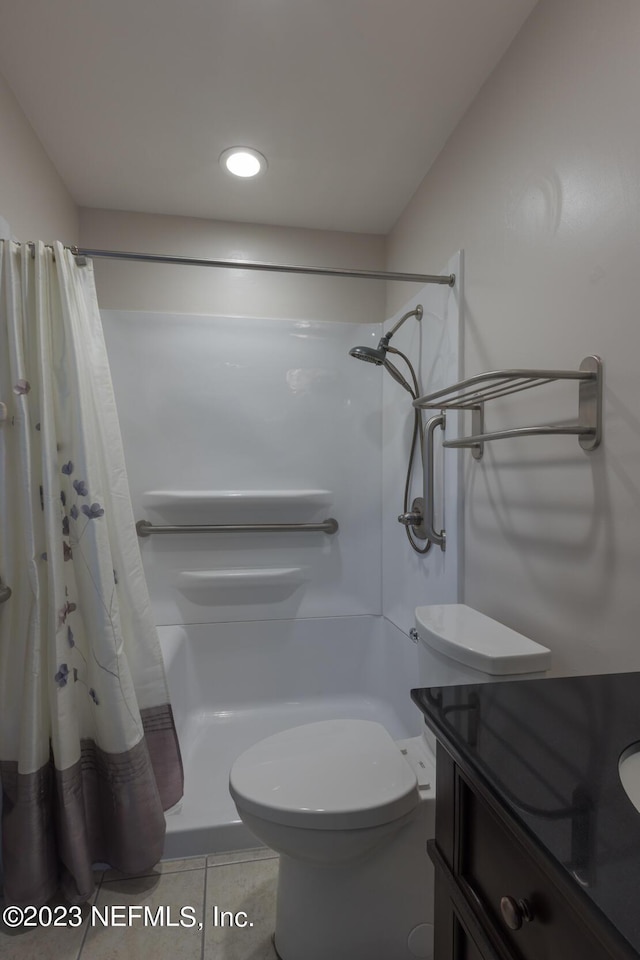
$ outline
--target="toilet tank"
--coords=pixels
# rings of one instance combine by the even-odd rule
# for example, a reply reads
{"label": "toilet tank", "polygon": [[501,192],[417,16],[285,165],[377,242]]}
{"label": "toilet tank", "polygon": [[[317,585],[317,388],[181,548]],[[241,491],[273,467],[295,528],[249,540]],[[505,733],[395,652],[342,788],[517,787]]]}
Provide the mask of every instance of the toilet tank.
{"label": "toilet tank", "polygon": [[415,629],[419,652],[419,686],[445,686],[457,684],[487,682],[543,677],[551,666],[551,653],[548,649],[497,621],[463,604],[442,604],[417,607],[415,611]]}

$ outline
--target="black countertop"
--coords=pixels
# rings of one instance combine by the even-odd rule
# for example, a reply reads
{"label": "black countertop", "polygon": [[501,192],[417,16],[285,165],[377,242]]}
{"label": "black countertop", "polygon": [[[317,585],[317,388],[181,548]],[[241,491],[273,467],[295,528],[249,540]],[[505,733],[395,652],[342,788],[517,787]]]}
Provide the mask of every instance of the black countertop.
{"label": "black countertop", "polygon": [[640,815],[625,793],[618,777],[618,757],[630,744],[640,741],[640,672],[608,675],[516,681],[412,690],[412,696],[434,733],[471,774],[475,774],[530,838],[614,926],[640,957]]}

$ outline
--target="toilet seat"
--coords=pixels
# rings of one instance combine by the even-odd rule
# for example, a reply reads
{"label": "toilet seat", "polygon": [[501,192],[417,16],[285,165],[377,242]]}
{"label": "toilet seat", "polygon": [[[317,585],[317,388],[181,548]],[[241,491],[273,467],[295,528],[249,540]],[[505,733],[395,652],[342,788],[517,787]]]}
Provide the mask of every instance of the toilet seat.
{"label": "toilet seat", "polygon": [[398,819],[413,810],[419,801],[415,774],[384,727],[376,722],[357,720],[328,720],[299,726],[271,736],[252,746],[235,761],[230,774],[230,791],[238,806],[249,813],[274,823],[310,829],[345,830],[378,826]]}

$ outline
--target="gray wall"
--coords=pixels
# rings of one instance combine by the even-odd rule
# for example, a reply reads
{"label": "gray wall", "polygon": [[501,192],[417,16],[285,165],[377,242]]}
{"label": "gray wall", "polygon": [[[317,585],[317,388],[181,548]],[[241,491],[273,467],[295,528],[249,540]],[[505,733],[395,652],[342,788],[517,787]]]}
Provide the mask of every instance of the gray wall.
{"label": "gray wall", "polygon": [[[95,273],[99,301],[102,309],[145,310],[179,313],[196,313],[310,320],[331,320],[380,323],[384,317],[385,283],[376,281],[207,268],[115,262],[95,259]],[[80,244],[92,248],[106,248],[214,259],[236,259],[378,270],[384,266],[385,240],[381,236],[225,222],[195,218],[80,209]]]}
{"label": "gray wall", "polygon": [[[640,500],[640,336],[638,284],[640,261],[640,126],[637,121],[640,92],[640,5],[634,0],[541,0],[442,152],[390,236],[388,266],[392,269],[438,269],[457,248],[465,249],[465,375],[499,367],[532,366],[575,368],[586,354],[601,353],[605,363],[605,431],[603,447],[586,455],[573,438],[535,438],[494,442],[478,464],[465,452],[465,601],[553,648],[556,673],[575,673],[640,669]],[[522,395],[487,412],[491,425],[557,421],[577,416],[576,388],[555,386]],[[390,310],[407,295],[396,287],[388,292]]]}
{"label": "gray wall", "polygon": [[[22,240],[41,239],[45,241],[60,240],[66,243],[76,243],[78,239],[78,212],[74,202],[4,79],[0,75],[0,215],[10,226],[13,237]],[[0,236],[6,231],[0,229]]]}

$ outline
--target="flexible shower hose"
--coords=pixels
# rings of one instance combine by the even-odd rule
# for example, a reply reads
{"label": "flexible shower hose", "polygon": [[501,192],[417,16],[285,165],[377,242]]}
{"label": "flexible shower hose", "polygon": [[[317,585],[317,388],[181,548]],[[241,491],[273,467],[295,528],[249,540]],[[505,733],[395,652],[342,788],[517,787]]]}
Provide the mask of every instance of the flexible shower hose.
{"label": "flexible shower hose", "polygon": [[[409,512],[409,503],[411,479],[415,454],[419,435],[422,449],[422,437],[420,429],[421,423],[419,410],[414,407],[414,424],[404,490],[403,505],[403,513]],[[406,363],[411,373],[414,389],[410,393],[414,401],[419,396],[420,391],[416,373],[408,357],[395,347],[388,346],[386,350],[401,357]],[[419,554],[426,554],[432,545],[428,539],[423,547],[419,546],[415,541],[412,535],[410,526],[406,526],[405,529],[407,537],[414,551]]]}

